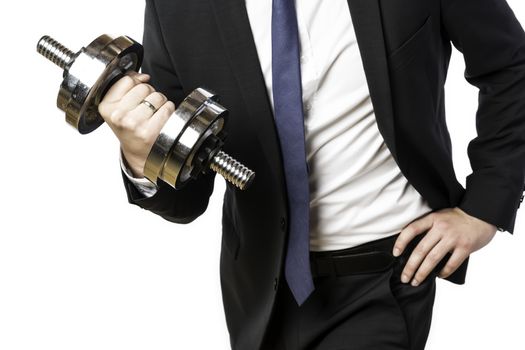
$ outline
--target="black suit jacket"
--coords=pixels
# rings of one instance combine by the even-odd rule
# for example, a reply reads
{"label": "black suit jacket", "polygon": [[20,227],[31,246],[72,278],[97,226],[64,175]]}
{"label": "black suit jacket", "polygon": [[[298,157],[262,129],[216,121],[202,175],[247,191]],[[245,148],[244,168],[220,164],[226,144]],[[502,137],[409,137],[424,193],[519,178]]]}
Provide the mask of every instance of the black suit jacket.
{"label": "black suit jacket", "polygon": [[[525,34],[505,0],[348,0],[379,129],[387,145],[403,174],[434,210],[458,206],[466,212],[512,233],[525,179]],[[220,268],[222,291],[227,323],[233,349],[258,349],[271,312],[284,258],[288,213],[282,160],[273,117],[243,0],[148,0],[146,4],[144,37],[145,57],[143,71],[151,74],[153,85],[177,104],[195,88],[203,85],[221,94],[221,103],[229,109],[228,138],[224,150],[257,172],[252,188],[241,192],[228,183],[224,195]],[[457,181],[452,164],[451,143],[445,120],[444,87],[452,44],[463,53],[466,64],[465,79],[479,89],[479,106],[476,117],[477,137],[469,142],[468,153],[473,171],[467,178],[465,190]],[[204,212],[213,189],[214,173],[209,173],[179,191],[161,183],[158,193],[145,199],[124,176],[129,201],[176,223],[189,223]],[[464,283],[468,260],[447,280],[459,284]]]}

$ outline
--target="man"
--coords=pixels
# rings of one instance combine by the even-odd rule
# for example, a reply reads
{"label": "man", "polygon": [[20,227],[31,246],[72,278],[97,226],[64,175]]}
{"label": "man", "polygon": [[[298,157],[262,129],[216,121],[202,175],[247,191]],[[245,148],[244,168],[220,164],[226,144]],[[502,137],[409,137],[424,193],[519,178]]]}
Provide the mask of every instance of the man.
{"label": "man", "polygon": [[[505,0],[317,0],[291,1],[230,0],[154,1],[146,1],[144,41],[146,56],[142,74],[133,74],[115,83],[98,109],[120,140],[125,183],[129,201],[176,223],[189,223],[204,212],[213,189],[214,173],[207,174],[178,191],[161,182],[157,189],[142,178],[145,160],[153,142],[176,105],[197,86],[205,86],[219,93],[230,114],[225,150],[257,172],[252,188],[241,192],[228,183],[224,194],[221,281],[226,318],[233,349],[423,349],[430,329],[436,275],[458,284],[464,283],[469,254],[487,245],[498,230],[512,232],[525,185],[525,34]],[[465,78],[480,89],[476,136],[467,149],[473,170],[464,189],[455,178],[444,111],[444,86],[452,43],[463,53],[466,64]],[[165,95],[155,92],[148,82]]]}

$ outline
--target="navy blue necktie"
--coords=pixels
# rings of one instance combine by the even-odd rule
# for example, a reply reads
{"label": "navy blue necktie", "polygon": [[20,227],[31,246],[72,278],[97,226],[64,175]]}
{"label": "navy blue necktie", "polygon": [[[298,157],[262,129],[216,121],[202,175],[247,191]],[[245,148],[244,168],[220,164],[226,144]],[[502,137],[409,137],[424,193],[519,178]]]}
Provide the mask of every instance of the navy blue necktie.
{"label": "navy blue necktie", "polygon": [[275,119],[283,156],[285,177],[287,189],[289,209],[289,235],[285,263],[285,278],[298,304],[302,304],[314,289],[310,267],[309,252],[309,189],[306,159],[300,64],[300,49],[294,0],[273,0],[272,15],[272,82]]}

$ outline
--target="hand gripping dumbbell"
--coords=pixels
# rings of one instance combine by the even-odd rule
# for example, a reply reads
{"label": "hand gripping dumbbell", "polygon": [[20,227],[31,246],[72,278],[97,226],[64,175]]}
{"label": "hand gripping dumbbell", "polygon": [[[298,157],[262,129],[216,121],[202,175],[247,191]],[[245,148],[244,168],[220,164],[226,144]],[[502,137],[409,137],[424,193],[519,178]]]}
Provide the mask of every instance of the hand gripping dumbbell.
{"label": "hand gripping dumbbell", "polygon": [[[163,127],[147,158],[144,170],[144,174],[147,179],[156,184],[160,179],[177,189],[182,187],[188,181],[211,169],[242,190],[246,189],[253,180],[255,173],[225,153],[221,151],[226,135],[223,129],[226,121],[227,110],[218,103],[218,96],[204,88],[197,88],[179,105]],[[41,37],[37,45],[37,51],[64,70],[57,101],[58,108],[65,112],[67,122],[74,127],[82,134],[87,134],[99,127],[104,121],[98,112],[98,106],[105,94],[114,83],[129,71],[138,71],[142,63],[143,47],[131,38],[124,36],[113,38],[107,35],[101,35],[86,47],[75,53],[48,36]]]}

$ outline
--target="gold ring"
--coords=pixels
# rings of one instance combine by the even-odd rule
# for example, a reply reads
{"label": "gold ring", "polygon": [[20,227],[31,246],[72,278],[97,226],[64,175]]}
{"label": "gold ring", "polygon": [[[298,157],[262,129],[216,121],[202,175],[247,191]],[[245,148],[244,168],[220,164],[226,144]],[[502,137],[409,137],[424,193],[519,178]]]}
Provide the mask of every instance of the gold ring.
{"label": "gold ring", "polygon": [[146,100],[143,100],[141,103],[145,105],[153,111],[153,113],[156,113],[157,109],[152,103]]}

